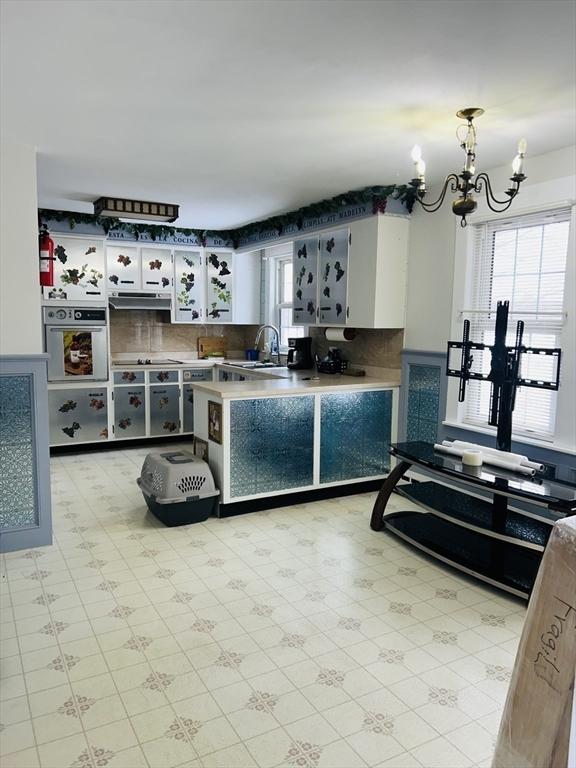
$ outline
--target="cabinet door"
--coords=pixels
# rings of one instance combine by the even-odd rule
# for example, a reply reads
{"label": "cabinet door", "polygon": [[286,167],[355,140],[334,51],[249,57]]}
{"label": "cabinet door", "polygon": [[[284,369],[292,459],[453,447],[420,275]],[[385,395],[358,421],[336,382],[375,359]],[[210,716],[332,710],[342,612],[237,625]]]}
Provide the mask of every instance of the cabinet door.
{"label": "cabinet door", "polygon": [[187,322],[202,321],[203,317],[205,288],[204,272],[200,250],[174,250],[174,283],[173,322]]}
{"label": "cabinet door", "polygon": [[152,370],[154,369],[148,371],[148,382],[151,384],[155,384],[178,383],[179,379],[179,370]]}
{"label": "cabinet door", "polygon": [[107,282],[108,290],[112,291],[117,290],[139,290],[141,287],[141,276],[140,257],[139,248],[132,246],[107,246],[106,251],[107,273]]}
{"label": "cabinet door", "polygon": [[324,233],[320,238],[319,281],[319,319],[321,324],[335,324],[342,325],[346,323],[347,315],[347,299],[349,232],[348,228],[344,228]]}
{"label": "cabinet door", "polygon": [[54,254],[55,262],[54,287],[45,289],[45,297],[66,300],[94,300],[104,296],[105,292],[104,278],[105,268],[105,261],[103,239],[75,238],[63,236],[54,236],[55,250]]}
{"label": "cabinet door", "polygon": [[327,483],[366,477],[377,477],[386,473],[390,466],[389,450],[391,435],[392,401],[392,390],[385,391],[347,392],[321,395],[320,483]]}
{"label": "cabinet door", "polygon": [[207,250],[205,251],[206,267],[207,299],[206,310],[206,320],[210,322],[232,322],[232,316],[233,256],[232,252],[220,252]]}
{"label": "cabinet door", "polygon": [[114,422],[116,439],[121,439],[135,437],[144,437],[146,433],[146,409],[145,405],[146,393],[144,386],[120,386],[114,388]]}
{"label": "cabinet door", "polygon": [[294,241],[293,249],[293,324],[316,324],[317,319],[318,255],[318,236]]}
{"label": "cabinet door", "polygon": [[183,405],[183,433],[192,433],[194,430],[194,393],[192,384],[184,384],[182,389]]}
{"label": "cabinet door", "polygon": [[179,403],[180,387],[177,385],[155,385],[150,387],[150,434],[154,436],[170,434],[178,434],[180,427],[180,420],[179,415],[180,407]]}
{"label": "cabinet door", "polygon": [[77,388],[50,390],[48,394],[49,409],[50,445],[59,445],[108,440],[108,421],[107,388],[103,387],[88,388]]}
{"label": "cabinet door", "polygon": [[166,291],[171,290],[172,282],[172,273],[173,269],[171,248],[151,248],[141,247],[141,264],[142,286],[142,290],[149,290]]}

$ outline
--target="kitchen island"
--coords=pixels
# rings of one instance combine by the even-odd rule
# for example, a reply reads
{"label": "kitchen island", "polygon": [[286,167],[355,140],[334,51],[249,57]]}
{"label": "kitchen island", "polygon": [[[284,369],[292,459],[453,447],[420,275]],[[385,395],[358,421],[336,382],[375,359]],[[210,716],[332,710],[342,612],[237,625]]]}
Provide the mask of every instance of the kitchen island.
{"label": "kitchen island", "polygon": [[258,376],[252,370],[250,380],[202,382],[194,383],[194,437],[208,444],[208,460],[221,493],[221,516],[325,497],[376,489],[390,469],[389,444],[396,439],[396,432],[400,370],[388,369],[378,376],[354,377],[342,375],[318,375],[310,371],[267,371]]}

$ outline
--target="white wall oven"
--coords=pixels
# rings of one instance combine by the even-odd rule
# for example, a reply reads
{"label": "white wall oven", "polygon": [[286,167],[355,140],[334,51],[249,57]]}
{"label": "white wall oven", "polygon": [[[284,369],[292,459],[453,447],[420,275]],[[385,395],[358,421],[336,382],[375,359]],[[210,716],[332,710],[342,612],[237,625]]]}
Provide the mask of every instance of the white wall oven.
{"label": "white wall oven", "polygon": [[106,312],[106,308],[64,307],[44,307],[43,314],[45,333],[46,351],[49,355],[48,368],[48,380],[52,382],[71,381],[102,381],[108,379],[108,362]]}

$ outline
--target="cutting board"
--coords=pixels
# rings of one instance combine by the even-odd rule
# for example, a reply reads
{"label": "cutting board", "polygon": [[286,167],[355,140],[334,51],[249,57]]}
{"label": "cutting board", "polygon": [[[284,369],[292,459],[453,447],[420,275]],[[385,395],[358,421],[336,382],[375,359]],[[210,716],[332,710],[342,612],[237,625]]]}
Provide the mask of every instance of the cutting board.
{"label": "cutting board", "polygon": [[198,354],[200,358],[215,356],[225,357],[228,346],[227,338],[218,336],[210,336],[206,337],[199,337],[197,343]]}

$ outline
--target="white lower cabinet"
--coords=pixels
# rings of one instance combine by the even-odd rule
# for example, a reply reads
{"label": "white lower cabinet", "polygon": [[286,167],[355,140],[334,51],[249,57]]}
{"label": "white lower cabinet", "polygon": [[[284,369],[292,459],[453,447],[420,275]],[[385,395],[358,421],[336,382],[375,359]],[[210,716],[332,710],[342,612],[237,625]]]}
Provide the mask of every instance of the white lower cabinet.
{"label": "white lower cabinet", "polygon": [[194,398],[193,383],[200,381],[213,381],[213,367],[186,369],[137,369],[113,370],[111,377],[113,386],[98,383],[66,388],[50,388],[49,396],[50,445],[55,446],[115,440],[120,440],[194,433]]}
{"label": "white lower cabinet", "polygon": [[109,438],[108,425],[108,387],[101,386],[97,384],[88,388],[82,388],[50,389],[48,395],[50,435],[50,445],[67,445],[79,443],[104,441]]}
{"label": "white lower cabinet", "polygon": [[114,438],[121,439],[140,437],[146,437],[146,386],[115,386],[114,391]]}

